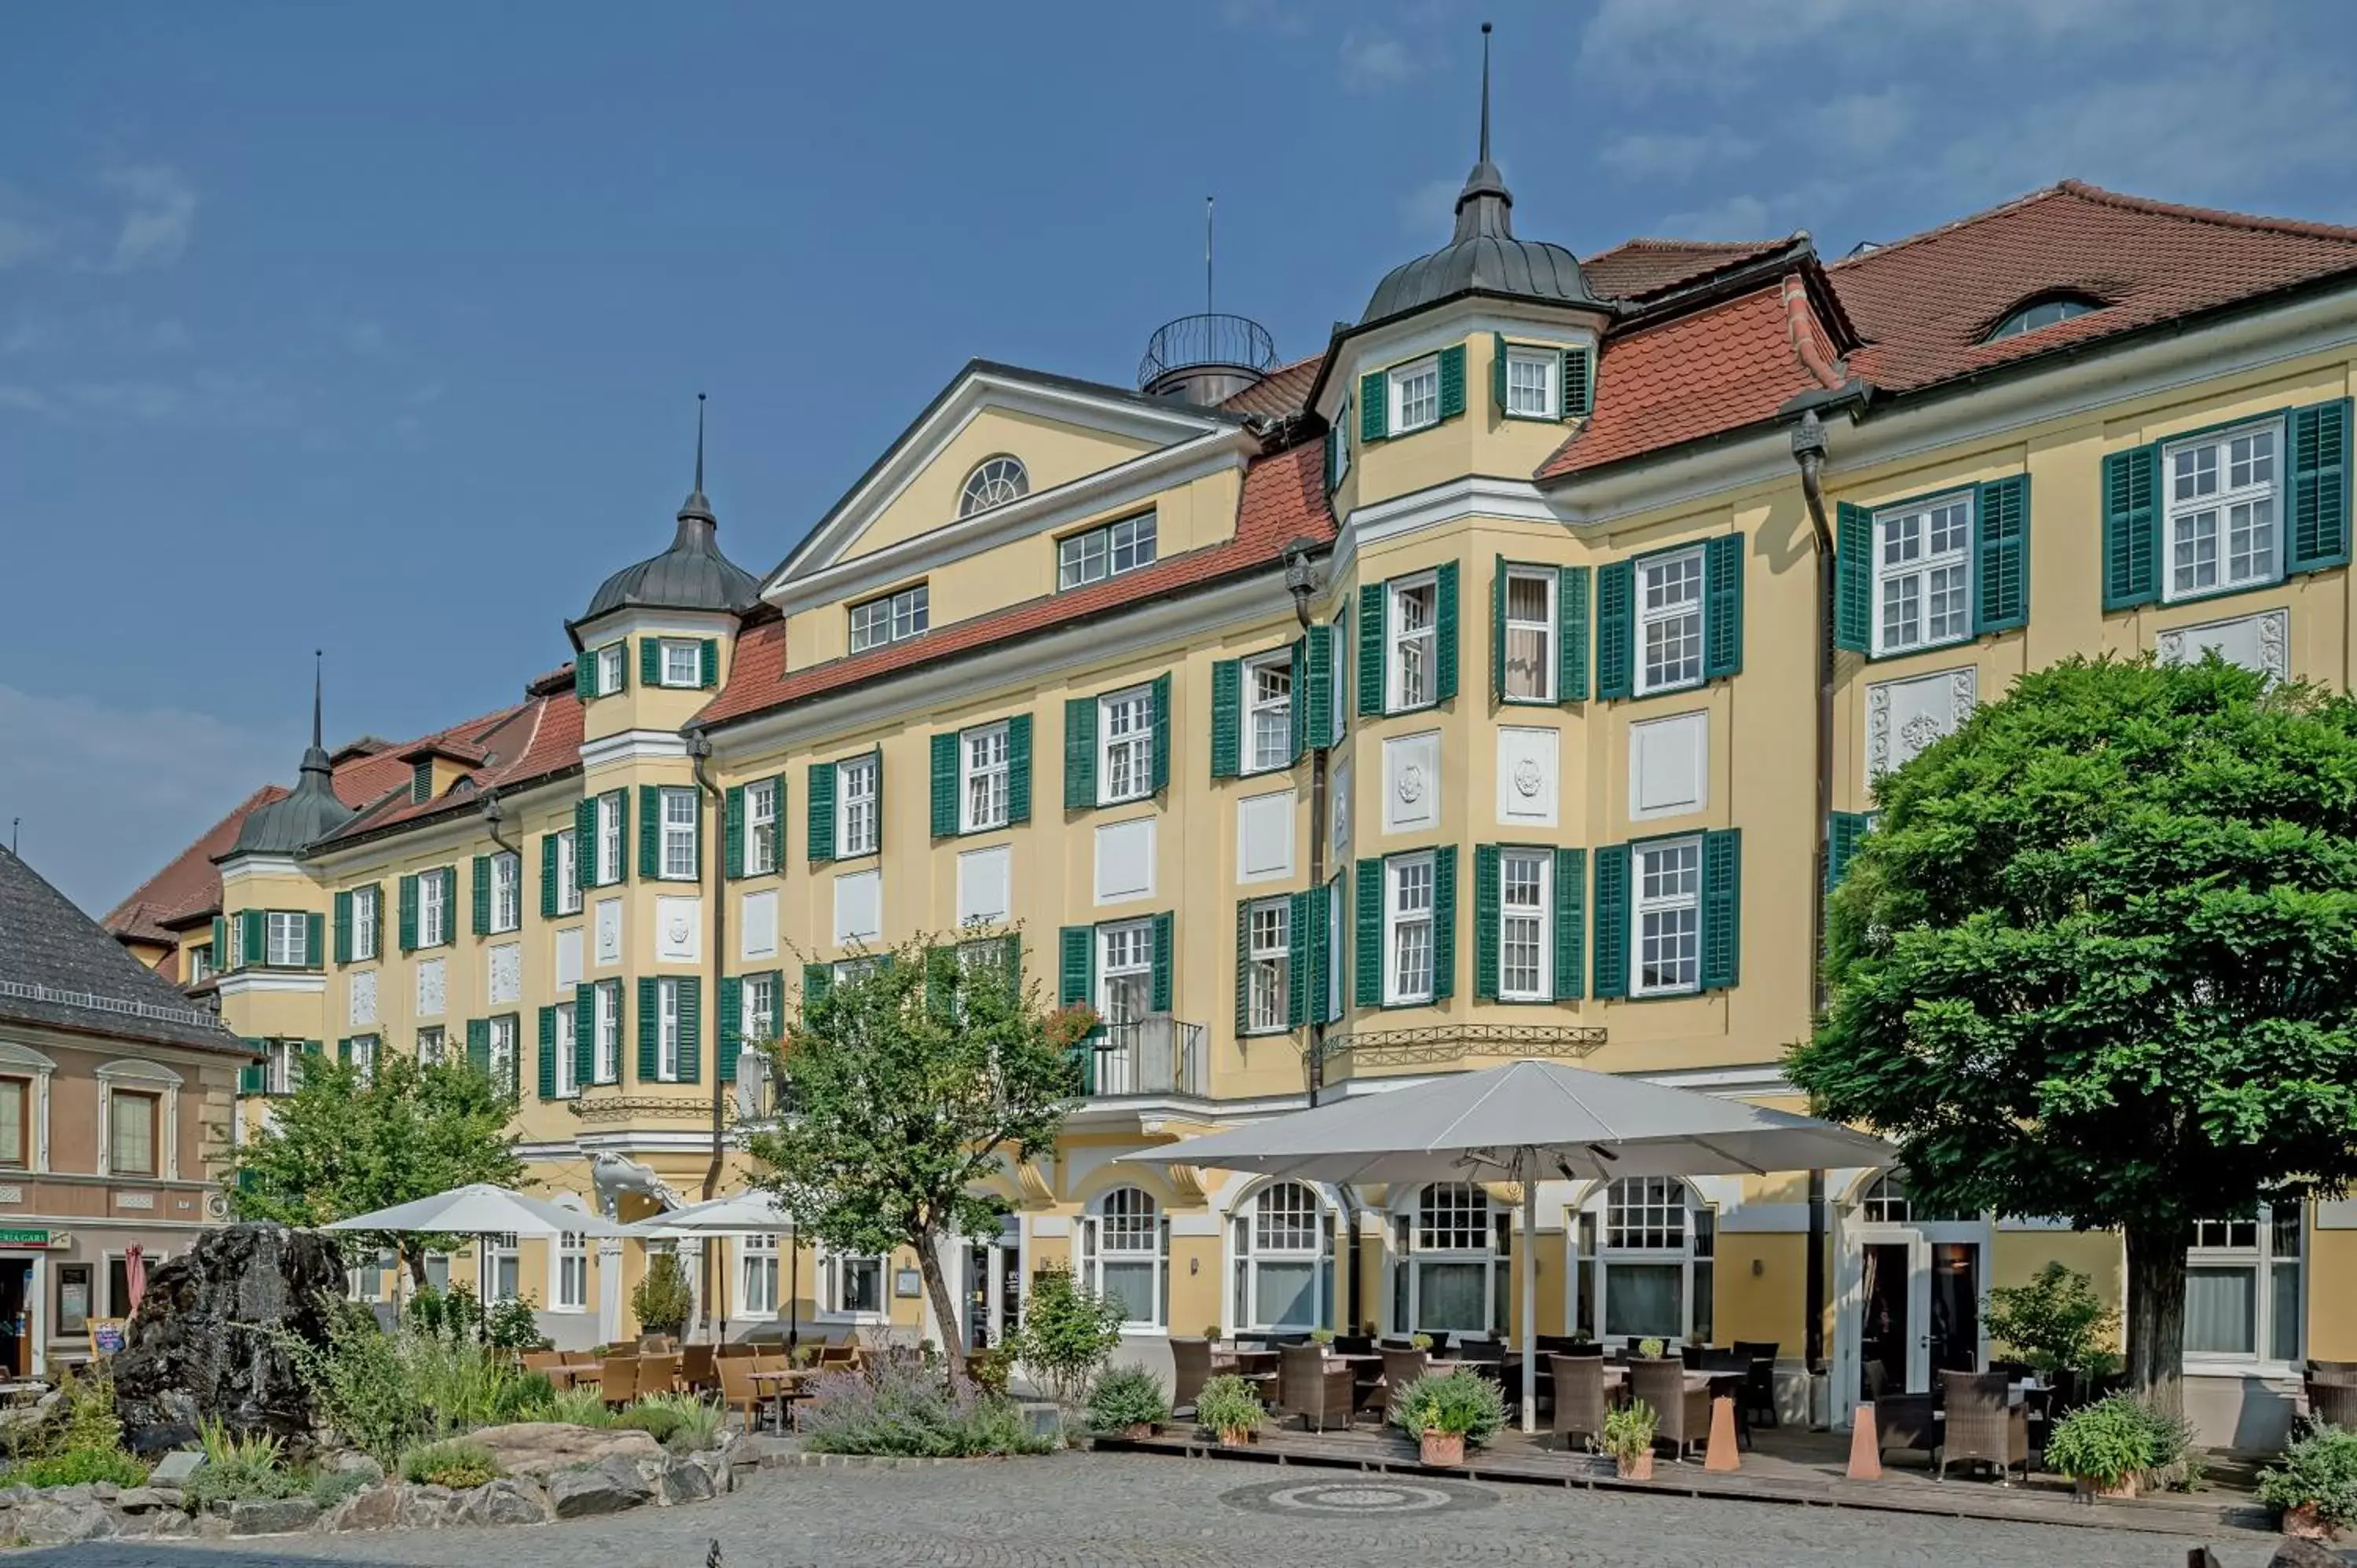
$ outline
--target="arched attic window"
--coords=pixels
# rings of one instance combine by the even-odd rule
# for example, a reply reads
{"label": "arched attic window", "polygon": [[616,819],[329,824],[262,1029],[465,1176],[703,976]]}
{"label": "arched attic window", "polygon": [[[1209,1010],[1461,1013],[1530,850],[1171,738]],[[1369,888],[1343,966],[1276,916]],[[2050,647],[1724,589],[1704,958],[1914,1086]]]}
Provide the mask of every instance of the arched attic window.
{"label": "arched attic window", "polygon": [[2036,331],[2104,308],[2104,302],[2080,293],[2044,294],[2023,303],[2006,315],[1985,337],[1983,342],[1994,342]]}
{"label": "arched attic window", "polygon": [[987,457],[971,472],[963,489],[958,511],[961,518],[1017,499],[1029,493],[1028,472],[1020,460],[1007,454]]}

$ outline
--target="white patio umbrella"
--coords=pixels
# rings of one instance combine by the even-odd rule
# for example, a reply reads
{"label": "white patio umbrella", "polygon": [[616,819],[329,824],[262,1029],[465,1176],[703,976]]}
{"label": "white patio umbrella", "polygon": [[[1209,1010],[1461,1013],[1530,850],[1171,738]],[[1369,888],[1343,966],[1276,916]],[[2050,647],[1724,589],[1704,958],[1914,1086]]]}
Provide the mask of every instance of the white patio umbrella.
{"label": "white patio umbrella", "polygon": [[1538,1182],[1642,1176],[1734,1175],[1891,1165],[1898,1152],[1884,1141],[1833,1122],[1703,1093],[1545,1061],[1522,1060],[1496,1069],[1444,1076],[1123,1156],[1124,1160],[1287,1176],[1328,1182],[1414,1184],[1437,1180],[1513,1180],[1522,1185],[1523,1240],[1516,1257],[1523,1326],[1523,1428],[1535,1426],[1535,1240]]}
{"label": "white patio umbrella", "polygon": [[571,1232],[601,1239],[624,1235],[624,1229],[594,1214],[577,1210],[492,1184],[470,1184],[437,1195],[333,1222],[325,1228],[333,1231],[390,1231],[479,1236],[513,1234],[546,1238]]}
{"label": "white patio umbrella", "polygon": [[[793,1219],[777,1205],[774,1196],[761,1191],[748,1191],[705,1200],[653,1215],[623,1228],[623,1234],[649,1240],[704,1240],[710,1238],[794,1233]],[[799,1344],[799,1247],[790,1251],[788,1295],[790,1303],[789,1347]],[[727,1324],[727,1292],[722,1288],[712,1293],[719,1297],[718,1324],[724,1338]],[[713,1323],[712,1303],[705,1303],[705,1326]]]}

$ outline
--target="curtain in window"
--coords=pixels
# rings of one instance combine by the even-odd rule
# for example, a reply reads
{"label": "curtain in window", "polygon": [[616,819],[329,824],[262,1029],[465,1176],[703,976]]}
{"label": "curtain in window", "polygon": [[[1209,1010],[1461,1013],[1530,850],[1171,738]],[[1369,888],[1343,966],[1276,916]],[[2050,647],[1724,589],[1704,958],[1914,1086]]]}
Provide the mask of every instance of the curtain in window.
{"label": "curtain in window", "polygon": [[2255,1352],[2255,1270],[2248,1266],[2193,1266],[2187,1271],[2184,1343],[2187,1352],[2202,1353],[2252,1354]]}
{"label": "curtain in window", "polygon": [[1674,1338],[1684,1336],[1684,1265],[1675,1263],[1613,1263],[1608,1264],[1605,1293],[1606,1333],[1611,1336]]}
{"label": "curtain in window", "polygon": [[1429,1262],[1420,1263],[1416,1329],[1426,1332],[1485,1333],[1490,1326],[1486,1286],[1491,1265],[1485,1262]]}
{"label": "curtain in window", "polygon": [[1256,1298],[1252,1321],[1274,1327],[1297,1327],[1317,1325],[1315,1287],[1318,1265],[1310,1261],[1263,1261],[1256,1267]]}

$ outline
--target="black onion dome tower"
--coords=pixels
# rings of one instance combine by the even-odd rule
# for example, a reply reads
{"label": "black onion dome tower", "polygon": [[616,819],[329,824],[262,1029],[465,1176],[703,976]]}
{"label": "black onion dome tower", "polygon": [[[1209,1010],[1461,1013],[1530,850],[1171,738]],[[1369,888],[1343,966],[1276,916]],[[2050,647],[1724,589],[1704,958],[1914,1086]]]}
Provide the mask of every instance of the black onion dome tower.
{"label": "black onion dome tower", "polygon": [[704,491],[704,396],[699,393],[698,429],[694,488],[676,513],[676,531],[671,545],[660,553],[615,572],[599,586],[583,615],[571,624],[576,628],[619,609],[645,608],[742,614],[759,602],[759,581],[722,554],[716,543],[716,518]]}
{"label": "black onion dome tower", "polygon": [[293,854],[343,827],[357,813],[339,800],[332,788],[332,764],[322,742],[322,692],[318,656],[315,651],[315,690],[311,744],[303,756],[297,784],[291,793],[246,815],[229,857],[244,854]]}

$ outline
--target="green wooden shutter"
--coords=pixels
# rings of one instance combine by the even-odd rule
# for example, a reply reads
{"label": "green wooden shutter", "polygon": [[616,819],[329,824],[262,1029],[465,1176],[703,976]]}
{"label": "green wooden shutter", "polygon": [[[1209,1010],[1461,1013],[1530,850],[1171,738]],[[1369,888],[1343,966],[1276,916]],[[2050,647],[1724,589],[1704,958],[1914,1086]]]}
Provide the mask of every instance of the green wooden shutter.
{"label": "green wooden shutter", "polygon": [[1361,858],[1357,862],[1354,947],[1356,1004],[1363,1008],[1379,1008],[1383,1002],[1383,862],[1378,858]]}
{"label": "green wooden shutter", "polygon": [[814,763],[809,767],[806,797],[808,858],[813,864],[831,862],[834,857],[836,763]]}
{"label": "green wooden shutter", "polygon": [[1454,562],[1441,563],[1436,573],[1436,699],[1443,702],[1454,699],[1458,693],[1458,649],[1459,628],[1458,602],[1458,564]]}
{"label": "green wooden shutter", "polygon": [[639,788],[639,808],[640,818],[639,835],[640,875],[643,880],[659,880],[662,872],[662,791],[659,786],[641,784]]}
{"label": "green wooden shutter", "polygon": [[576,1080],[577,1085],[588,1085],[594,1081],[596,1060],[595,985],[590,983],[580,983],[574,988]]}
{"label": "green wooden shutter", "polygon": [[228,923],[225,918],[216,917],[211,921],[212,966],[215,972],[225,972],[229,970],[230,946],[228,936]]}
{"label": "green wooden shutter", "polygon": [[1313,900],[1322,900],[1324,894],[1321,888],[1314,893],[1297,893],[1289,896],[1287,912],[1287,1001],[1286,1022],[1288,1028],[1301,1026],[1309,1018],[1308,1004],[1311,983],[1311,907]]}
{"label": "green wooden shutter", "polygon": [[2287,416],[2290,507],[2288,570],[2309,571],[2347,564],[2351,558],[2351,508],[2350,461],[2352,400],[2345,398],[2295,409]]}
{"label": "green wooden shutter", "polygon": [[1633,677],[1634,609],[1633,601],[1634,563],[1621,560],[1598,568],[1596,582],[1596,611],[1597,626],[1595,682],[1598,697],[1607,700],[1627,698],[1631,693]]}
{"label": "green wooden shutter", "polygon": [[960,735],[956,731],[932,735],[930,746],[931,776],[931,832],[936,838],[956,835],[959,830],[960,818],[958,794]]}
{"label": "green wooden shutter", "polygon": [[1152,939],[1154,945],[1150,985],[1150,1006],[1155,1013],[1168,1014],[1173,1007],[1173,938],[1175,922],[1173,913],[1166,911],[1151,916]]}
{"label": "green wooden shutter", "polygon": [[1216,660],[1211,667],[1211,776],[1216,778],[1237,777],[1241,770],[1241,660]]}
{"label": "green wooden shutter", "polygon": [[1490,647],[1493,700],[1502,702],[1506,699],[1505,660],[1508,564],[1503,554],[1494,557],[1493,574],[1490,587]]}
{"label": "green wooden shutter", "polygon": [[700,687],[707,690],[716,688],[718,683],[718,644],[716,639],[704,639],[700,646]]}
{"label": "green wooden shutter", "polygon": [[490,855],[479,854],[472,857],[470,869],[471,920],[472,934],[479,937],[490,935],[491,908]]}
{"label": "green wooden shutter", "polygon": [[1329,1002],[1334,979],[1331,967],[1332,907],[1340,876],[1311,891],[1308,896],[1309,959],[1306,1016],[1312,1020],[1331,1021],[1332,1015]]}
{"label": "green wooden shutter", "polygon": [[1508,351],[1507,341],[1501,333],[1493,333],[1491,387],[1494,414],[1501,419],[1510,416],[1507,379]]}
{"label": "green wooden shutter", "polygon": [[240,1066],[238,1077],[238,1094],[242,1097],[261,1095],[267,1092],[267,1064],[256,1063]]}
{"label": "green wooden shutter", "polygon": [[416,950],[418,944],[418,910],[419,901],[418,876],[413,874],[401,876],[398,886],[398,934],[400,949],[405,953]]}
{"label": "green wooden shutter", "polygon": [[466,1025],[466,1052],[468,1064],[475,1071],[488,1075],[490,1068],[490,1021],[486,1019],[469,1019]]}
{"label": "green wooden shutter", "polygon": [[339,1037],[337,1044],[337,1059],[339,1065],[347,1067],[350,1066],[352,1036]]}
{"label": "green wooden shutter", "polygon": [[1873,562],[1874,549],[1872,516],[1863,508],[1848,502],[1837,503],[1836,574],[1834,639],[1836,648],[1859,652],[1868,651],[1871,645]]}
{"label": "green wooden shutter", "polygon": [[303,967],[315,970],[323,968],[326,953],[325,932],[325,917],[315,912],[305,916],[305,945],[303,956]]}
{"label": "green wooden shutter", "polygon": [[1553,969],[1554,996],[1558,1001],[1577,1000],[1583,993],[1585,944],[1586,851],[1579,848],[1558,848],[1555,853],[1553,871]]}
{"label": "green wooden shutter", "polygon": [[1167,789],[1170,782],[1172,715],[1172,694],[1171,678],[1167,672],[1156,678],[1149,688],[1152,726],[1152,788],[1157,792]]}
{"label": "green wooden shutter", "polygon": [[1067,811],[1087,810],[1097,805],[1096,765],[1098,698],[1092,696],[1067,700],[1065,706],[1064,806]]}
{"label": "green wooden shutter", "polygon": [[1250,1032],[1250,938],[1253,900],[1239,900],[1236,908],[1235,939],[1235,970],[1234,1018],[1235,1033],[1240,1038]]}
{"label": "green wooden shutter", "polygon": [[1741,670],[1743,634],[1743,582],[1747,540],[1741,533],[1716,535],[1705,544],[1705,673],[1706,680],[1732,676]]}
{"label": "green wooden shutter", "polygon": [[574,829],[576,836],[575,882],[577,889],[586,891],[596,885],[598,842],[597,829],[597,806],[595,797],[577,801],[574,812]]}
{"label": "green wooden shutter", "polygon": [[1012,716],[1007,722],[1008,789],[1008,819],[1010,823],[1026,823],[1031,819],[1032,727],[1032,717],[1028,713]]}
{"label": "green wooden shutter", "polygon": [[1740,919],[1740,829],[1706,832],[1703,843],[1699,981],[1703,990],[1722,989],[1736,985],[1739,977]]}
{"label": "green wooden shutter", "polygon": [[253,968],[266,967],[268,962],[266,910],[244,910],[238,915],[242,926],[242,939],[247,965]]}
{"label": "green wooden shutter", "polygon": [[1986,633],[2025,626],[2028,613],[2028,530],[2029,519],[2029,478],[2025,474],[1980,484],[1976,496],[1975,632]]}
{"label": "green wooden shutter", "polygon": [[539,882],[540,909],[543,919],[554,918],[557,910],[558,896],[557,878],[559,833],[549,832],[540,835],[541,861]]}
{"label": "green wooden shutter", "polygon": [[1480,999],[1496,999],[1500,990],[1501,921],[1501,857],[1499,846],[1491,844],[1476,845],[1474,856],[1475,965],[1474,970],[1474,995]]}
{"label": "green wooden shutter", "polygon": [[736,1082],[737,1058],[742,1047],[742,978],[735,976],[724,976],[718,981],[716,997],[716,1041],[719,1080],[725,1082]]}
{"label": "green wooden shutter", "polygon": [[596,696],[595,684],[595,654],[586,650],[576,656],[574,672],[574,690],[576,700],[586,703]]}
{"label": "green wooden shutter", "polygon": [[701,977],[683,977],[676,981],[680,1030],[677,1082],[691,1084],[701,1083]]}
{"label": "green wooden shutter", "polygon": [[651,688],[661,684],[662,671],[662,652],[659,639],[652,638],[642,638],[640,643],[641,684]]}
{"label": "green wooden shutter", "polygon": [[1566,418],[1587,416],[1591,411],[1593,403],[1593,358],[1587,347],[1573,347],[1563,350],[1561,372],[1563,411]]}
{"label": "green wooden shutter", "polygon": [[1384,636],[1385,618],[1384,589],[1382,584],[1368,584],[1360,588],[1357,635],[1358,711],[1361,715],[1379,716],[1385,712],[1385,660]]}
{"label": "green wooden shutter", "polygon": [[538,1011],[538,1036],[537,1080],[539,1098],[544,1101],[557,1099],[556,1007],[542,1006]]}
{"label": "green wooden shutter", "polygon": [[1443,845],[1434,852],[1433,971],[1433,995],[1436,1000],[1454,995],[1457,900],[1457,850],[1455,845]]}
{"label": "green wooden shutter", "polygon": [[1060,933],[1060,971],[1059,992],[1060,1004],[1064,1006],[1093,1004],[1094,927],[1086,925],[1061,927]]}
{"label": "green wooden shutter", "polygon": [[1306,637],[1295,639],[1288,650],[1288,763],[1298,763],[1308,745]]}
{"label": "green wooden shutter", "polygon": [[2158,446],[2147,445],[2106,455],[2103,462],[2103,499],[2104,610],[2110,611],[2153,602],[2159,596]]}
{"label": "green wooden shutter", "polygon": [[1338,423],[1328,430],[1324,443],[1323,457],[1325,491],[1330,497],[1339,485],[1340,474],[1340,459],[1339,455],[1343,442],[1346,438],[1341,425]]}
{"label": "green wooden shutter", "polygon": [[411,789],[412,803],[422,804],[433,799],[433,764],[430,757],[420,759],[413,765]]}
{"label": "green wooden shutter", "polygon": [[1378,371],[1361,375],[1360,382],[1360,434],[1362,446],[1382,441],[1388,437],[1387,418],[1388,404],[1386,378],[1383,372]]}
{"label": "green wooden shutter", "polygon": [[742,786],[730,786],[723,791],[723,874],[726,880],[740,879],[745,874],[745,852],[746,824],[745,790]]}
{"label": "green wooden shutter", "polygon": [[1871,813],[1835,811],[1830,814],[1827,837],[1827,854],[1824,888],[1828,895],[1841,885],[1860,842],[1869,829],[1872,820]]}
{"label": "green wooden shutter", "polygon": [[658,981],[653,978],[641,978],[637,982],[638,1026],[638,1080],[643,1084],[657,1081],[659,1075],[659,1042],[660,1015]]}
{"label": "green wooden shutter", "polygon": [[1589,672],[1590,569],[1583,565],[1559,568],[1556,601],[1557,638],[1557,700],[1559,703],[1583,703],[1587,699]]}
{"label": "green wooden shutter", "polygon": [[833,970],[831,964],[823,962],[805,962],[802,972],[802,1003],[806,1013],[809,1006],[830,994],[833,985]]}
{"label": "green wooden shutter", "polygon": [[1593,993],[1598,998],[1625,997],[1629,993],[1629,971],[1631,850],[1626,843],[1598,846],[1594,853]]}
{"label": "green wooden shutter", "polygon": [[1339,737],[1333,690],[1333,627],[1322,623],[1310,626],[1305,633],[1307,693],[1297,687],[1294,702],[1304,710],[1308,744],[1317,748],[1331,747]]}
{"label": "green wooden shutter", "polygon": [[352,894],[347,890],[335,893],[333,901],[335,961],[339,965],[352,962]]}
{"label": "green wooden shutter", "polygon": [[1461,342],[1443,349],[1438,354],[1438,386],[1439,417],[1444,420],[1461,415],[1466,412],[1466,348]]}

